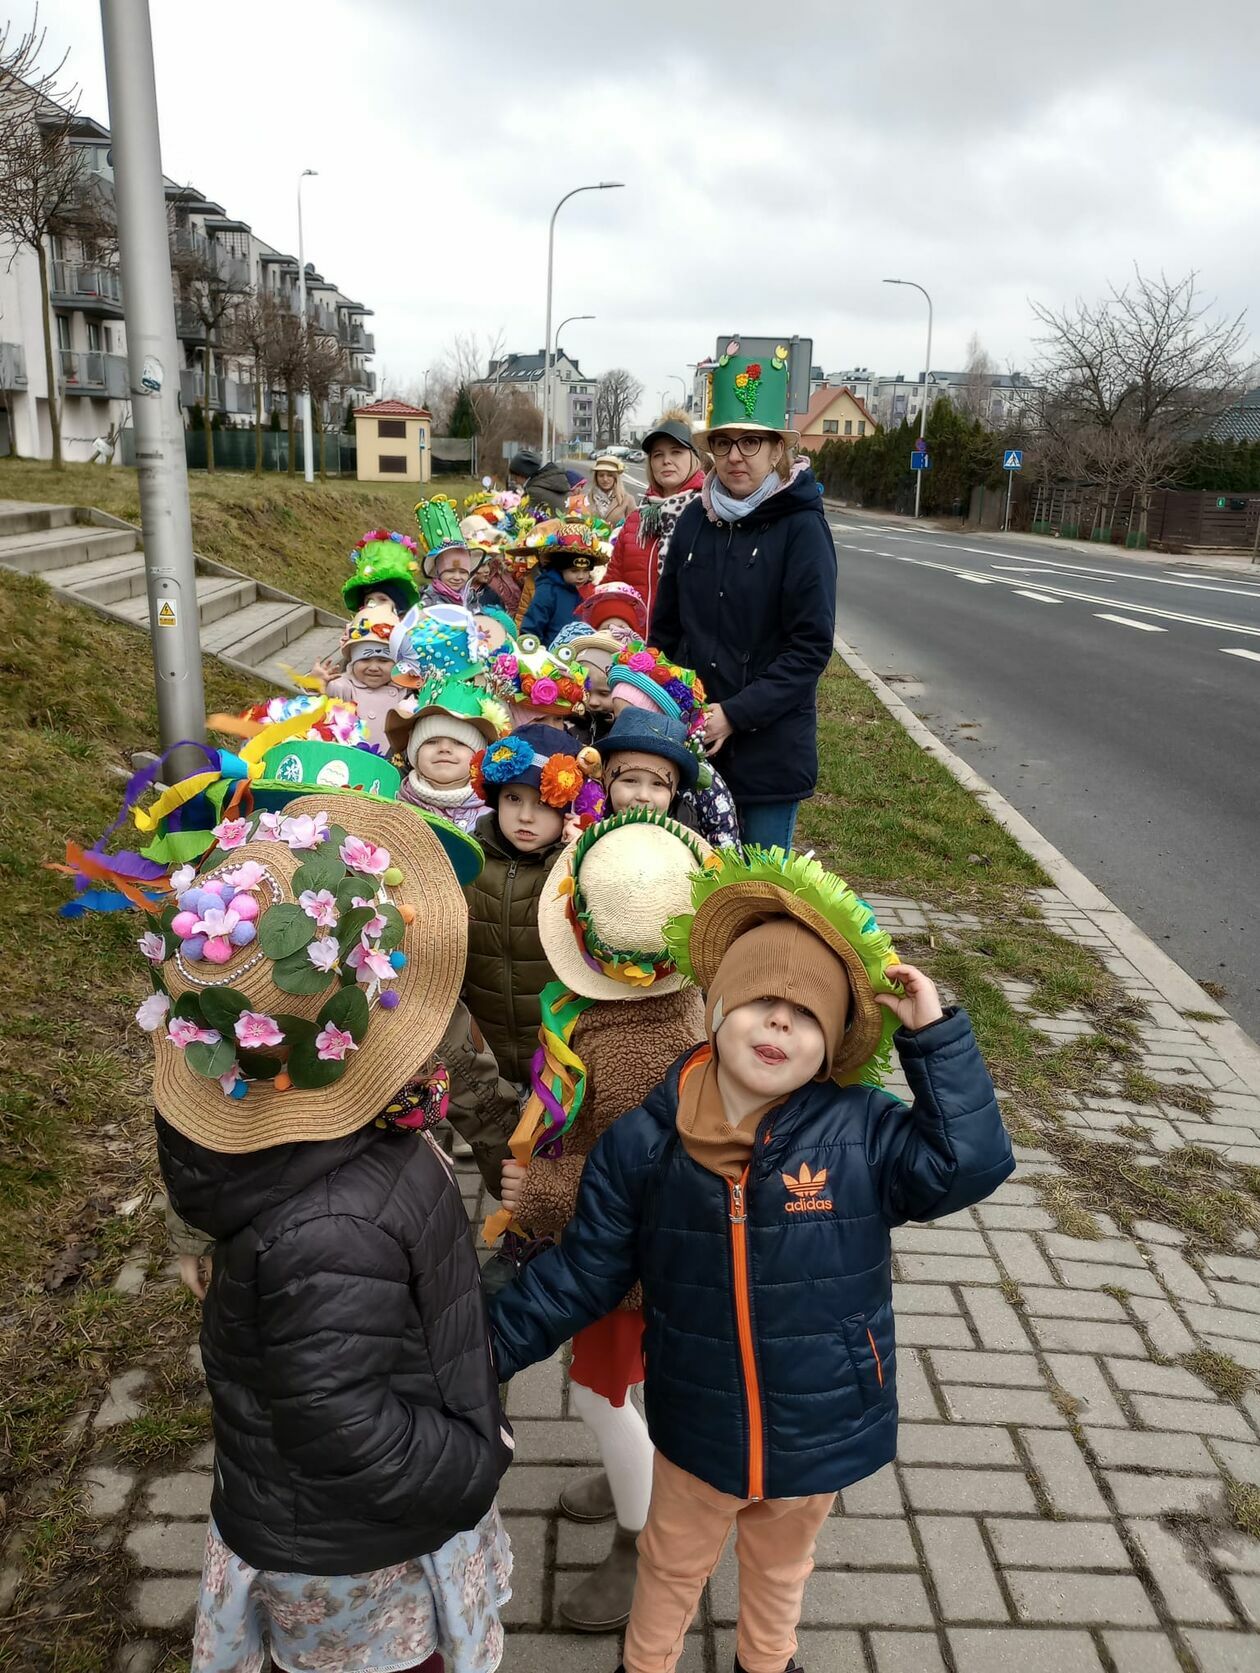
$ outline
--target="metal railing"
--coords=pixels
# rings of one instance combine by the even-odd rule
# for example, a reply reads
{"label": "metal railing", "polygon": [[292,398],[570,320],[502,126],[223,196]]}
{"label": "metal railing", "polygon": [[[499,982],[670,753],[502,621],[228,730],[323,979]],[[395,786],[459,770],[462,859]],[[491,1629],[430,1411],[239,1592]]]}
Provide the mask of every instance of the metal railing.
{"label": "metal railing", "polygon": [[224,378],[219,374],[213,374],[210,383],[210,399],[207,404],[205,396],[206,380],[204,371],[198,368],[180,368],[180,392],[185,404],[209,405],[216,408],[222,407]]}
{"label": "metal railing", "polygon": [[59,351],[62,382],[65,394],[103,395],[112,398],[126,398],[128,391],[128,368],[126,358],[97,351],[63,350]]}
{"label": "metal railing", "polygon": [[55,260],[52,265],[51,299],[55,303],[67,300],[77,305],[96,302],[118,308],[122,306],[121,281],[117,270],[102,266]]}
{"label": "metal railing", "polygon": [[23,344],[4,342],[0,344],[0,389],[4,391],[25,389],[27,385],[27,376]]}

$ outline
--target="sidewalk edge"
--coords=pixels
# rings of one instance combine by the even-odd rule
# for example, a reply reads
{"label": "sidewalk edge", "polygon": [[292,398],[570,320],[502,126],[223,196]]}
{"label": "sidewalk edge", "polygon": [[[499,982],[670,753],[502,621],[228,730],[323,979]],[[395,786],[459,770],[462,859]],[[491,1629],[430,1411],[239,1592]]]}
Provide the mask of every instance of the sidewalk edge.
{"label": "sidewalk edge", "polygon": [[1260,1047],[1189,975],[1055,847],[986,780],[940,740],[837,633],[834,648],[853,673],[865,683],[894,718],[924,751],[938,760],[962,786],[975,795],[991,815],[1047,873],[1061,893],[1090,918],[1170,1005],[1178,1010],[1207,1012],[1220,1019],[1208,1024],[1185,1019],[1188,1026],[1227,1063],[1252,1092],[1260,1095]]}

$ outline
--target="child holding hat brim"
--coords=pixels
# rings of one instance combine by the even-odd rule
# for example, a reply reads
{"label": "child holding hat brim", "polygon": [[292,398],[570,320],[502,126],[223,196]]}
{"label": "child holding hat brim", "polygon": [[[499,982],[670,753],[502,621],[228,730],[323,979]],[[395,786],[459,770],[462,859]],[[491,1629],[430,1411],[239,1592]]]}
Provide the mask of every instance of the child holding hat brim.
{"label": "child holding hat brim", "polygon": [[[656,1452],[650,1513],[639,1543],[638,1581],[625,1641],[624,1673],[667,1673],[676,1666],[703,1589],[735,1527],[740,1588],[736,1668],[758,1673],[796,1669],[796,1629],[817,1535],[842,1491],[893,1461],[897,1443],[891,1228],[956,1212],[990,1195],[1015,1165],[991,1082],[964,1011],[944,1009],[925,974],[900,962],[865,904],[815,862],[772,850],[744,862],[728,852],[693,880],[693,909],[672,922],[665,938],[679,965],[705,989],[707,1044],[685,1054],[638,1108],[616,1120],[587,1157],[576,1212],[559,1247],[541,1253],[491,1305],[496,1361],[505,1377],[548,1354],[641,1282],[645,1300],[646,1413]],[[915,1098],[910,1106],[879,1090],[894,1043]]]}

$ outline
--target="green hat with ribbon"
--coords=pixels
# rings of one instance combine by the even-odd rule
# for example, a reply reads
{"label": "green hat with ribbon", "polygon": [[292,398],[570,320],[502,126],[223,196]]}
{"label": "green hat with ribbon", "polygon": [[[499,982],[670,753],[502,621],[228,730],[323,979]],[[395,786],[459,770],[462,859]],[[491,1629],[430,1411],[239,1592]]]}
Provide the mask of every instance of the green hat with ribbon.
{"label": "green hat with ribbon", "polygon": [[472,548],[460,527],[459,509],[455,501],[446,495],[439,494],[417,503],[414,509],[419,530],[423,573],[430,580],[434,574],[434,560],[442,552],[455,547],[470,552],[470,570],[475,571],[486,558],[485,548]]}
{"label": "green hat with ribbon", "polygon": [[420,589],[416,578],[421,550],[416,541],[398,532],[379,529],[368,532],[356,543],[349,556],[352,573],[342,586],[342,596],[348,610],[355,615],[362,611],[372,592],[382,592],[389,598],[400,616],[418,603]]}
{"label": "green hat with ribbon", "polygon": [[788,345],[778,344],[771,358],[750,358],[741,354],[739,339],[732,338],[711,372],[708,409],[701,436],[705,441],[714,430],[774,432],[793,444],[799,441],[799,433],[791,427],[788,412]]}

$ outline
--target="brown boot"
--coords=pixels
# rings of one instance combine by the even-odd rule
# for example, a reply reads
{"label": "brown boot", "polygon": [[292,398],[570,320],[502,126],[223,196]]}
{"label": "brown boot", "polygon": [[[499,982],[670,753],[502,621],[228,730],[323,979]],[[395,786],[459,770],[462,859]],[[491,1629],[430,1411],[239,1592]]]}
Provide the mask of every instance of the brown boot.
{"label": "brown boot", "polygon": [[600,1471],[566,1487],[558,1497],[558,1511],[569,1520],[581,1524],[592,1524],[610,1520],[616,1514],[608,1476]]}
{"label": "brown boot", "polygon": [[559,1606],[559,1611],[566,1624],[578,1631],[597,1633],[609,1632],[623,1627],[629,1619],[637,1572],[636,1533],[617,1525],[610,1554],[599,1566],[583,1579]]}

